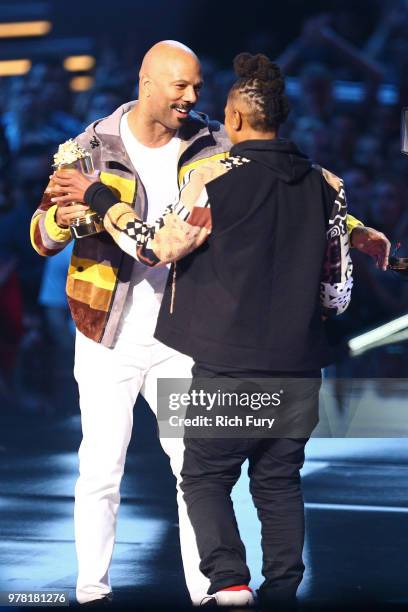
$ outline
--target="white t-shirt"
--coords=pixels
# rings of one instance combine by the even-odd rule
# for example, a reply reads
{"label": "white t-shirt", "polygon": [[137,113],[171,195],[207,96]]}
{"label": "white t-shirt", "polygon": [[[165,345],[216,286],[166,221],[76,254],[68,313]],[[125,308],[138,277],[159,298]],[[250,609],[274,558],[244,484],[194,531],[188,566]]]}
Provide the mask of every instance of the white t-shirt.
{"label": "white t-shirt", "polygon": [[[122,117],[120,125],[120,132],[123,143],[130,158],[145,188],[147,200],[147,222],[152,223],[161,215],[169,204],[177,202],[179,197],[179,190],[177,180],[177,164],[180,139],[176,137],[172,138],[166,145],[156,148],[147,147],[139,142],[132,133],[128,124],[128,113]],[[119,328],[118,342],[145,344],[151,343],[162,298],[168,274],[168,267],[150,268],[135,260],[130,286],[124,310]]]}

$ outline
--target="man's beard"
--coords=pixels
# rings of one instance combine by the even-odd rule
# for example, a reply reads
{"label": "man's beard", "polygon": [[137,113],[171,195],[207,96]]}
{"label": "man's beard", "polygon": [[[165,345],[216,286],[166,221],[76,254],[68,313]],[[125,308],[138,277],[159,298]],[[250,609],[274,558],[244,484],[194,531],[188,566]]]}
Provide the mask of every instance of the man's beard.
{"label": "man's beard", "polygon": [[182,121],[183,121],[189,118],[189,114],[192,109],[193,109],[193,105],[189,105],[183,104],[174,103],[170,105],[170,108],[175,110],[179,110],[185,111],[185,116],[179,116],[178,119]]}

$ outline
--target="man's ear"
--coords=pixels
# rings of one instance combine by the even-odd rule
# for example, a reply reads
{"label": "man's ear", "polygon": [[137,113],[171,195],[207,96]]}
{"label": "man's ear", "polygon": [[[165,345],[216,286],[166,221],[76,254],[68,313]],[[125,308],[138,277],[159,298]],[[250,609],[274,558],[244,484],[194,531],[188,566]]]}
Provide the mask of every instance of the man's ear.
{"label": "man's ear", "polygon": [[236,131],[240,131],[242,128],[243,119],[240,111],[236,109],[234,109],[233,114],[232,123],[231,121],[232,128]]}
{"label": "man's ear", "polygon": [[150,97],[151,93],[150,88],[151,90],[151,79],[146,75],[142,75],[140,78],[139,83],[139,87],[141,87],[147,97]]}

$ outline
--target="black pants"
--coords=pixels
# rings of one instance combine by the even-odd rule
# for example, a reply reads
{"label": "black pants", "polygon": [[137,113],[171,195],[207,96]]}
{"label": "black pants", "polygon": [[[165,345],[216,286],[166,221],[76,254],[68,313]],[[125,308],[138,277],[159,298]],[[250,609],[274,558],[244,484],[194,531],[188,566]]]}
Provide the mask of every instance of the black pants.
{"label": "black pants", "polygon": [[[245,548],[240,537],[230,494],[240,475],[242,463],[248,458],[249,466],[250,491],[262,526],[263,575],[265,579],[258,592],[263,599],[270,602],[294,600],[304,572],[302,553],[304,538],[304,508],[299,471],[304,463],[304,449],[308,438],[192,438],[186,437],[181,486],[191,522],[195,531],[201,561],[200,570],[211,580],[209,594],[230,586],[250,583],[250,573],[246,563]],[[196,364],[193,370],[193,381],[198,378],[230,377],[237,378],[285,376],[295,376],[287,373],[227,371],[207,364]],[[309,373],[297,373],[296,376],[320,378],[320,371]]]}

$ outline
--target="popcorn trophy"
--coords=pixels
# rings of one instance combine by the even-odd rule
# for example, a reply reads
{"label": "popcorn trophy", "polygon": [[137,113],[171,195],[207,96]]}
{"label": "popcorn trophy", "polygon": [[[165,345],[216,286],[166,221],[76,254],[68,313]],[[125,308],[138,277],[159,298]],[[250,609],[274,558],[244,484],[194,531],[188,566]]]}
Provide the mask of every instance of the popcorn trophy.
{"label": "popcorn trophy", "polygon": [[[60,145],[57,152],[54,156],[54,163],[52,167],[55,170],[78,169],[84,174],[93,174],[94,168],[91,155],[86,151],[72,138]],[[96,234],[104,231],[103,221],[100,216],[89,208],[85,211],[72,222],[70,226],[70,230],[72,237],[77,239]],[[77,202],[72,202],[72,204],[77,204]]]}

